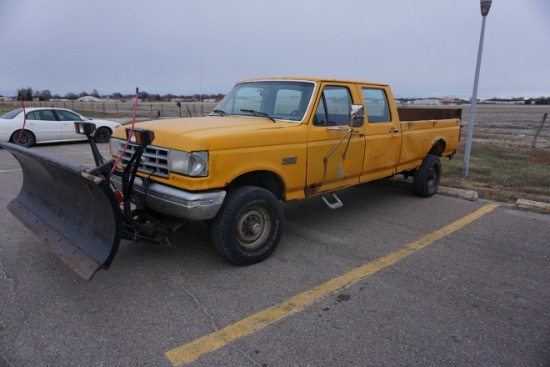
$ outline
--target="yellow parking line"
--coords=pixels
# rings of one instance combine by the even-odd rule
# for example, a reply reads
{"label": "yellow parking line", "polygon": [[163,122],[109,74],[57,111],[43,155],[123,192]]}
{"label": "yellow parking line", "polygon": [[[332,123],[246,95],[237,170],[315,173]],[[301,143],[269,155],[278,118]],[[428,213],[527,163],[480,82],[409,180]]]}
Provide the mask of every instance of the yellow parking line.
{"label": "yellow parking line", "polygon": [[173,366],[180,366],[194,361],[203,355],[214,351],[228,344],[233,341],[251,334],[304,309],[310,305],[320,300],[328,295],[353,284],[369,276],[394,264],[432,244],[436,241],[447,236],[487,214],[496,208],[499,204],[488,204],[472,213],[442,228],[427,235],[384,257],[361,266],[347,273],[291,298],[277,305],[264,310],[217,331],[186,344],[168,351],[165,354]]}

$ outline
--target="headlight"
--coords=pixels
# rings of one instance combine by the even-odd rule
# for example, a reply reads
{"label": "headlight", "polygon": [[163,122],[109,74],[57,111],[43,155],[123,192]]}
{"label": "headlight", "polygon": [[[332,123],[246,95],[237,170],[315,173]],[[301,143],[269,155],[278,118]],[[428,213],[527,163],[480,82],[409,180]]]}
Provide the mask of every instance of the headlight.
{"label": "headlight", "polygon": [[120,153],[119,151],[120,147],[120,139],[112,138],[110,140],[110,152],[112,156],[114,156],[118,157]]}
{"label": "headlight", "polygon": [[208,151],[194,152],[187,152],[175,150],[170,150],[169,155],[169,161],[168,165],[171,172],[177,172],[188,176],[197,177],[206,177],[208,174]]}

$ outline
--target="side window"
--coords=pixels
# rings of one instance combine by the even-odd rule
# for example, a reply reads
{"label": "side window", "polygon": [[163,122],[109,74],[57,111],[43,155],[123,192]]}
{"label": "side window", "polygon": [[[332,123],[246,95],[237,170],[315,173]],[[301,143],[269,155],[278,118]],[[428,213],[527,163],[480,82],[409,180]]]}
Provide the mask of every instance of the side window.
{"label": "side window", "polygon": [[370,123],[387,122],[391,122],[391,117],[387,97],[384,90],[380,89],[363,88],[362,92],[367,111],[368,121]]}
{"label": "side window", "polygon": [[332,126],[349,125],[349,114],[351,103],[351,97],[348,88],[336,86],[329,86],[324,88],[315,116],[313,124],[316,126]]}
{"label": "side window", "polygon": [[53,114],[52,110],[42,110],[38,111],[34,111],[34,117],[36,117],[36,120],[49,121],[56,121],[55,115]]}
{"label": "side window", "polygon": [[[80,116],[76,114],[69,111],[59,110],[55,110],[55,112],[57,115],[60,121],[81,121],[81,120]],[[51,114],[51,110],[46,112],[50,112]]]}
{"label": "side window", "polygon": [[26,114],[26,119],[29,120],[39,120],[38,113],[37,111],[34,111]]}

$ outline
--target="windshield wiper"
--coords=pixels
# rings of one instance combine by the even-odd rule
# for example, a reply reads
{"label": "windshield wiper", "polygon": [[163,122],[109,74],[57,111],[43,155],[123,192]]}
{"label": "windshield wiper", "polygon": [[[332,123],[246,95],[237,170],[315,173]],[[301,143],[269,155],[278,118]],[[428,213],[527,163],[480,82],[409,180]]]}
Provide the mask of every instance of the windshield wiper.
{"label": "windshield wiper", "polygon": [[246,112],[251,113],[255,116],[268,118],[269,119],[274,122],[276,122],[274,118],[270,116],[267,113],[250,109],[240,109],[241,112]]}
{"label": "windshield wiper", "polygon": [[226,115],[226,112],[222,110],[216,109],[215,109],[211,112],[222,116]]}

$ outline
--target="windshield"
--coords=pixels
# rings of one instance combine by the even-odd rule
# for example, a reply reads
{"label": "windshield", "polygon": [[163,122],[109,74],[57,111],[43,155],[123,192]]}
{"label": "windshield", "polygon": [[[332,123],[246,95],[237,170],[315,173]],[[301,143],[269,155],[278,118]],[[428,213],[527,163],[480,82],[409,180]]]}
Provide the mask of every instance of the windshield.
{"label": "windshield", "polygon": [[237,84],[233,89],[220,103],[212,114],[227,115],[238,115],[251,116],[290,121],[302,121],[305,113],[309,105],[315,84],[313,82],[291,81],[256,81]]}
{"label": "windshield", "polygon": [[5,115],[0,116],[0,118],[5,119],[12,119],[20,113],[22,112],[22,108],[18,108],[18,109],[13,110],[4,114]]}

